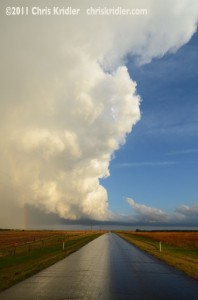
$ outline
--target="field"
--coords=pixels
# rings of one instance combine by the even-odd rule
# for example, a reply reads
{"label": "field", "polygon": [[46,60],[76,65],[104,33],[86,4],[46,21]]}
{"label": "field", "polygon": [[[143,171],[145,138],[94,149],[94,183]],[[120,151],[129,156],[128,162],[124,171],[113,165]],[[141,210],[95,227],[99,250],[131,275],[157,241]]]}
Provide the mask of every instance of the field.
{"label": "field", "polygon": [[91,232],[87,231],[55,231],[51,230],[51,231],[47,230],[39,231],[40,230],[35,231],[27,230],[28,231],[12,230],[5,231],[0,231],[0,257],[3,257],[15,254],[29,252],[35,249],[43,248],[48,246],[62,243],[68,240],[75,239],[81,236],[85,236]]}
{"label": "field", "polygon": [[11,230],[5,231],[0,230],[0,291],[8,287],[21,280],[22,280],[60,260],[67,256],[92,240],[103,234],[103,232],[95,231],[30,231]]}
{"label": "field", "polygon": [[128,232],[116,232],[119,236],[125,239],[131,243],[146,251],[164,261],[191,276],[198,279],[198,232],[132,232]]}

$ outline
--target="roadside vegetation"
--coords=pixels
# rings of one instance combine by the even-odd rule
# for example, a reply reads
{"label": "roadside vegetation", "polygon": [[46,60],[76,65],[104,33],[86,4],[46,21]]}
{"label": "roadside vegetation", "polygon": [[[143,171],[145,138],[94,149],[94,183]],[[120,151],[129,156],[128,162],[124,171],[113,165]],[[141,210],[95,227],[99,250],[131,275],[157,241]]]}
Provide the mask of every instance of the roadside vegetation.
{"label": "roadside vegetation", "polygon": [[104,233],[100,231],[28,231],[10,230],[5,231],[1,230],[0,233],[0,291],[1,291],[22,280],[36,273],[62,259]]}
{"label": "roadside vegetation", "polygon": [[143,250],[149,253],[171,265],[184,272],[194,278],[198,279],[198,232],[133,232],[122,231],[116,232],[119,236]]}

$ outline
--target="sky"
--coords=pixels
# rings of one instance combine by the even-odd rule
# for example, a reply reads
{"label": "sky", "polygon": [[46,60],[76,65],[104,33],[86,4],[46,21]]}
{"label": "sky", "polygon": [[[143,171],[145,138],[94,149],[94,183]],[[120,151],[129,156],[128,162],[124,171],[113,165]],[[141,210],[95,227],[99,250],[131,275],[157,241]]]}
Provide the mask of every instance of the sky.
{"label": "sky", "polygon": [[[92,223],[143,226],[198,226],[198,198],[197,194],[198,162],[198,122],[197,57],[198,37],[197,29],[198,13],[198,4],[196,0],[173,1],[125,1],[124,7],[121,1],[98,1],[74,1],[29,1],[10,1],[1,1],[0,8],[1,12],[0,27],[1,40],[0,83],[0,120],[1,126],[0,163],[1,167],[0,182],[0,227],[20,227],[86,224]],[[76,9],[76,15],[66,15],[71,7]],[[121,15],[115,15],[116,7]]]}
{"label": "sky", "polygon": [[[102,182],[107,189],[109,196],[110,206],[118,212],[122,210],[126,215],[130,211],[125,197],[132,197],[140,204],[144,204],[151,207],[157,207],[168,213],[170,213],[181,206],[186,205],[192,208],[197,205],[198,151],[198,142],[197,138],[198,134],[198,91],[197,87],[198,77],[198,73],[197,69],[198,61],[197,51],[198,45],[198,34],[196,33],[188,44],[184,46],[174,54],[167,54],[162,58],[156,59],[149,64],[138,67],[131,59],[128,63],[129,70],[138,84],[138,92],[142,99],[141,108],[141,121],[137,123],[132,132],[127,138],[127,143],[115,154],[115,158],[110,164],[111,176]],[[123,199],[123,201],[116,201],[116,206],[113,199]],[[196,216],[196,208],[194,207],[194,212]],[[117,190],[113,189],[116,184]]]}

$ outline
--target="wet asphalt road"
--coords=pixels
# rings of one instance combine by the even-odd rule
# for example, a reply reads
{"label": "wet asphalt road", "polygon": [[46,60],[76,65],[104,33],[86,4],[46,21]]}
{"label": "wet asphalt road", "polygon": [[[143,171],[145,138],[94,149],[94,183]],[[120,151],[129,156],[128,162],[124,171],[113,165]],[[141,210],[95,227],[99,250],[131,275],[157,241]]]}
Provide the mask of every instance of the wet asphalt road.
{"label": "wet asphalt road", "polygon": [[87,245],[63,260],[1,293],[0,294],[0,300],[50,300],[79,299],[86,299],[93,300],[97,299],[106,300],[128,299],[133,300],[138,300],[142,299],[149,300],[198,300],[198,281],[192,279],[186,276],[156,259],[134,247],[114,234],[110,233],[102,236]]}

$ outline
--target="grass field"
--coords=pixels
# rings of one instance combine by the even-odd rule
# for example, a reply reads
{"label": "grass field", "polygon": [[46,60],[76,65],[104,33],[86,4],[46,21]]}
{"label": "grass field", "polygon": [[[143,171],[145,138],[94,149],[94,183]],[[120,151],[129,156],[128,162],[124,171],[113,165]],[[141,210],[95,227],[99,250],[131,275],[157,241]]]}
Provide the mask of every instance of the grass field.
{"label": "grass field", "polygon": [[94,231],[23,231],[0,231],[0,291],[28,277],[45,268],[62,259],[102,234],[104,232]]}
{"label": "grass field", "polygon": [[[151,254],[173,266],[184,272],[192,277],[198,279],[198,232],[116,232],[116,234],[145,251]],[[161,241],[161,247],[159,246]]]}

